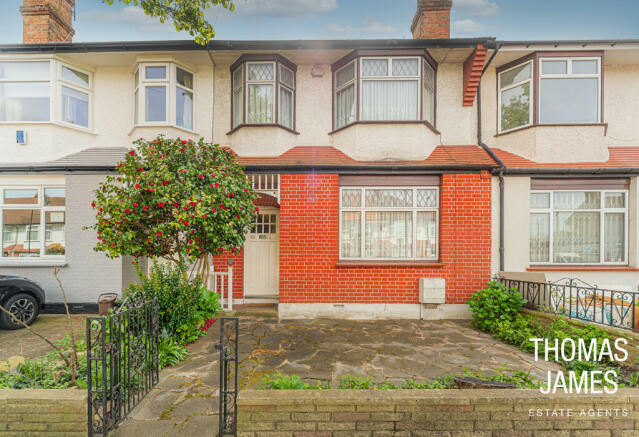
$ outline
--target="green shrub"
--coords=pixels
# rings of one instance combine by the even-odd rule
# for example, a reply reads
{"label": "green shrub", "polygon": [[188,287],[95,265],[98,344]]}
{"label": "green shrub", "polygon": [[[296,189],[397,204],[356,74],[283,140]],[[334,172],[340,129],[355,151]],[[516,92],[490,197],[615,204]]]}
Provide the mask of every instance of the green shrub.
{"label": "green shrub", "polygon": [[373,381],[372,377],[365,378],[358,375],[352,376],[347,374],[339,380],[338,389],[370,389],[377,388],[377,383]]}
{"label": "green shrub", "polygon": [[314,390],[330,388],[327,382],[326,385],[319,381],[314,385],[303,382],[299,376],[297,375],[284,376],[279,373],[276,373],[271,376],[267,375],[264,376],[258,389],[292,390]]}
{"label": "green shrub", "polygon": [[499,282],[493,281],[488,283],[486,288],[473,294],[468,302],[473,318],[473,324],[479,329],[491,333],[495,331],[499,322],[513,322],[519,313],[519,309],[526,301],[520,294],[513,290],[508,290],[505,285]]}
{"label": "green shrub", "polygon": [[189,354],[188,350],[183,346],[174,342],[174,341],[168,338],[162,338],[159,347],[159,355],[158,360],[160,369],[165,367],[172,366],[184,360]]}
{"label": "green shrub", "polygon": [[525,351],[530,352],[534,351],[534,343],[528,340],[531,338],[536,337],[538,328],[531,317],[519,314],[517,314],[512,321],[510,320],[497,321],[493,328],[493,337],[506,343],[518,346]]}

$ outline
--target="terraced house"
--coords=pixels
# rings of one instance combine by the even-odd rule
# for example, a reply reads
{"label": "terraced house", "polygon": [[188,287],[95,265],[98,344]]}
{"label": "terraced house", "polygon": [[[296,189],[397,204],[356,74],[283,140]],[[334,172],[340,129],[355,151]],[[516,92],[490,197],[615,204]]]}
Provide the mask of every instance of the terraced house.
{"label": "terraced house", "polygon": [[[0,214],[1,240],[0,273],[18,274],[43,283],[53,301],[60,299],[50,268],[59,265],[73,303],[93,303],[100,292],[119,291],[135,277],[128,259],[110,260],[92,250],[96,235],[81,230],[94,219],[90,205],[92,192],[137,137],[166,136],[210,140],[233,148],[260,195],[260,211],[241,254],[233,257],[233,303],[277,303],[281,317],[460,317],[466,313],[465,300],[497,271],[537,272],[551,279],[574,277],[612,289],[637,291],[639,284],[639,126],[639,41],[498,41],[493,38],[451,39],[449,33],[451,0],[419,0],[410,26],[414,39],[295,41],[211,41],[205,48],[188,41],[90,43],[72,42],[71,0],[23,0],[24,44],[0,46]],[[216,271],[227,271],[230,255],[214,259]]]}

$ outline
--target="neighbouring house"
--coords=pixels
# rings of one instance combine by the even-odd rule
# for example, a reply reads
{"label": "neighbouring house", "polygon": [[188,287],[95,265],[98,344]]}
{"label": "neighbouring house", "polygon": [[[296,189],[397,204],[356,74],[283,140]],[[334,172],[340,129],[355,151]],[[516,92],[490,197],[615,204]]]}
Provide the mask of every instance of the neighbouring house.
{"label": "neighbouring house", "polygon": [[639,109],[639,46],[636,41],[498,41],[492,37],[450,39],[449,31],[451,0],[418,0],[411,26],[414,39],[295,41],[211,41],[205,48],[188,41],[72,43],[72,0],[23,0],[24,44],[0,46],[0,274],[15,273],[41,282],[53,303],[61,300],[51,269],[58,265],[71,300],[78,305],[95,302],[99,293],[119,291],[136,277],[129,259],[110,260],[92,250],[96,235],[81,228],[95,220],[90,205],[93,190],[138,137],[166,136],[210,140],[233,148],[259,194],[259,214],[240,255],[214,258],[215,271],[224,272],[232,258],[234,303],[276,303],[281,317],[463,317],[468,313],[464,301],[499,271],[543,273],[551,280],[572,276],[607,288],[636,291],[639,285]]}

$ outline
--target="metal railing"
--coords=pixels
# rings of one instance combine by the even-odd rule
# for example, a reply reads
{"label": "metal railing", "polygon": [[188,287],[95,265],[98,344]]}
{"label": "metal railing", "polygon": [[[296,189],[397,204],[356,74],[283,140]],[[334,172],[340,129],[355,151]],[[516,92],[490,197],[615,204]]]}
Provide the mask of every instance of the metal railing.
{"label": "metal railing", "polygon": [[[233,308],[233,267],[229,265],[227,272],[217,272],[213,269],[210,270],[209,281],[209,289],[220,295],[220,302],[222,309],[231,311]],[[226,293],[226,299],[224,298]]]}
{"label": "metal railing", "polygon": [[88,412],[88,423],[89,435],[101,434],[105,436],[118,425],[159,381],[159,319],[157,298],[147,301],[137,302],[129,300],[112,314],[102,317],[88,317],[86,321]]}
{"label": "metal railing", "polygon": [[565,316],[569,318],[628,330],[639,331],[639,293],[626,291],[603,289],[574,278],[564,278],[557,281],[545,283],[495,277],[509,289],[515,289],[527,301],[523,307]]}
{"label": "metal railing", "polygon": [[238,361],[239,339],[239,319],[235,317],[231,318],[222,317],[219,321],[220,325],[220,341],[215,345],[215,349],[220,351],[220,359],[219,363],[220,369],[219,410],[219,436],[237,436],[237,407],[238,385]]}

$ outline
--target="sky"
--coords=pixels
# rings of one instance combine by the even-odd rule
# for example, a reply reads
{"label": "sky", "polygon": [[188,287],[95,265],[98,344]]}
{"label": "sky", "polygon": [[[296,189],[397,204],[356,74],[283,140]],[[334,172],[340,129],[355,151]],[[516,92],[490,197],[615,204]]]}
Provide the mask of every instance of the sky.
{"label": "sky", "polygon": [[[410,24],[416,8],[416,0],[235,0],[236,10],[230,13],[218,7],[207,10],[206,16],[215,29],[217,39],[242,40],[293,39],[410,38]],[[639,39],[639,0],[453,0],[451,23],[451,37],[493,36],[503,40],[587,39],[615,39],[628,38]],[[76,31],[73,42],[192,39],[186,32],[176,32],[171,24],[163,24],[145,15],[140,8],[115,1],[110,7],[99,0],[76,0],[76,17],[73,24]],[[20,43],[22,38],[22,19],[18,9],[23,0],[0,0],[0,26],[3,30],[0,44]]]}

